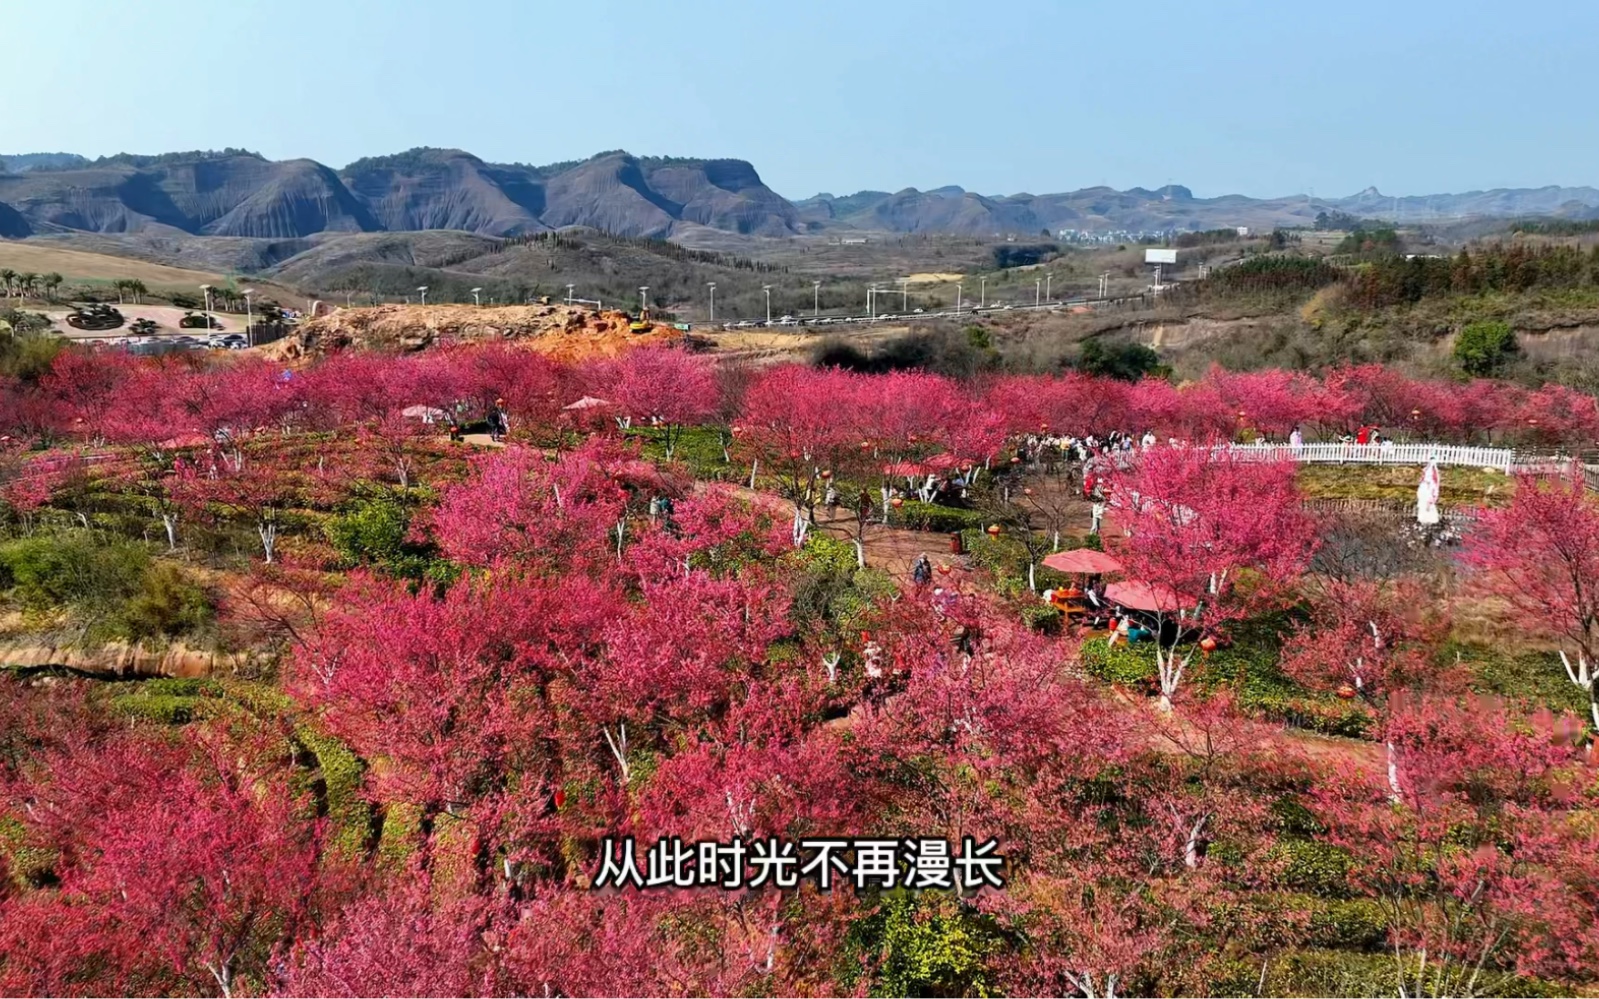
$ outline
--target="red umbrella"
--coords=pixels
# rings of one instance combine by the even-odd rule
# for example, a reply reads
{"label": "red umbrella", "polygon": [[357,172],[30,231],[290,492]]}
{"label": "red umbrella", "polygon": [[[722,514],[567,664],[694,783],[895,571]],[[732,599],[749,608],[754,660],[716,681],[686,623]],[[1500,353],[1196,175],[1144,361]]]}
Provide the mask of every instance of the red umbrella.
{"label": "red umbrella", "polygon": [[1122,571],[1124,567],[1122,563],[1111,555],[1090,549],[1077,549],[1053,554],[1043,559],[1043,566],[1065,573],[1095,575]]}
{"label": "red umbrella", "polygon": [[883,471],[885,475],[894,476],[914,477],[926,474],[929,470],[927,466],[911,462],[899,462],[884,466]]}
{"label": "red umbrella", "polygon": [[1170,612],[1194,607],[1197,602],[1178,593],[1170,587],[1162,584],[1136,580],[1110,584],[1106,589],[1105,595],[1108,602],[1131,609],[1158,612]]}

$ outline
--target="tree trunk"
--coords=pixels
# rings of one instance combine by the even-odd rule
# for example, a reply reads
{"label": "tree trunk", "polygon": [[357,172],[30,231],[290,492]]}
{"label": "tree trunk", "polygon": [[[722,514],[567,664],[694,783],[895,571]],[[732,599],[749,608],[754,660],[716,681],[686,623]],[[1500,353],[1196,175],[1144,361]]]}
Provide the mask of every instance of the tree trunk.
{"label": "tree trunk", "polygon": [[1400,784],[1396,750],[1392,741],[1388,739],[1385,743],[1387,763],[1387,778],[1390,790],[1390,798],[1395,802],[1401,801],[1402,789]]}
{"label": "tree trunk", "polygon": [[258,524],[258,532],[263,545],[266,563],[272,565],[277,534],[277,524],[263,521]]}
{"label": "tree trunk", "polygon": [[161,519],[166,533],[169,545],[169,551],[176,551],[176,544],[175,529],[177,518],[176,514],[168,512],[161,515]]}

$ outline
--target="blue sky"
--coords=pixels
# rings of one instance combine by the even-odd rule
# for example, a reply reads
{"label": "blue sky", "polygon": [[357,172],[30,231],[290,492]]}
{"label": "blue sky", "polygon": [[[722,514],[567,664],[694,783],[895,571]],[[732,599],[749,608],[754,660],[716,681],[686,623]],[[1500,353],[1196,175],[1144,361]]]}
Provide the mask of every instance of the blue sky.
{"label": "blue sky", "polygon": [[242,145],[275,158],[307,156],[332,165],[419,145],[458,146],[493,161],[553,162],[620,147],[640,154],[745,157],[784,196],[954,184],[990,194],[1185,183],[1199,195],[1349,194],[1372,184],[1391,195],[1598,182],[1599,124],[1589,90],[1599,8],[1592,0],[1305,2],[1033,0],[975,3],[952,0],[576,0],[559,4],[537,0],[25,0],[6,9],[0,151],[152,152]]}

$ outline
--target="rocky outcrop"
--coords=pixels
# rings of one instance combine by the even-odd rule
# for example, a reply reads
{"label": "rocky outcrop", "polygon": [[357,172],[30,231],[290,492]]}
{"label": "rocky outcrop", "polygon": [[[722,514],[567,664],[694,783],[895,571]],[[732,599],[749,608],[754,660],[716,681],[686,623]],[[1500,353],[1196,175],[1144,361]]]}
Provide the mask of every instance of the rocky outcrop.
{"label": "rocky outcrop", "polygon": [[57,668],[109,678],[162,677],[200,677],[231,671],[235,665],[231,656],[175,644],[158,649],[120,643],[109,643],[101,647],[88,649],[65,645],[57,646],[43,642],[35,635],[24,639],[0,641],[0,663],[7,667],[26,669]]}

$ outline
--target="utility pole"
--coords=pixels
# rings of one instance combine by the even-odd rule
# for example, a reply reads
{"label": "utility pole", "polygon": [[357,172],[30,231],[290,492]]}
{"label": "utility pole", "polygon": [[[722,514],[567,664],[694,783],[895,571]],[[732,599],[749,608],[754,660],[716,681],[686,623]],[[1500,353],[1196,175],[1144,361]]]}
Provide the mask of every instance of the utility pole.
{"label": "utility pole", "polygon": [[648,286],[642,286],[639,288],[641,297],[640,300],[640,318],[642,319],[648,310],[648,299],[647,294],[649,289]]}
{"label": "utility pole", "polygon": [[566,302],[570,307],[573,303],[575,284],[570,283],[567,285],[568,293]]}
{"label": "utility pole", "polygon": [[709,321],[714,323],[715,319],[714,306],[714,297],[716,286],[715,282],[708,282],[707,285],[709,290],[710,300],[710,316]]}
{"label": "utility pole", "polygon": [[1042,279],[1035,278],[1035,308],[1042,304]]}
{"label": "utility pole", "polygon": [[908,312],[908,279],[903,278],[898,280],[901,286],[902,300],[902,313]]}
{"label": "utility pole", "polygon": [[204,306],[206,326],[207,330],[210,331],[210,314],[212,310],[212,286],[208,284],[202,284],[200,287],[204,296]]}
{"label": "utility pole", "polygon": [[771,324],[771,285],[767,284],[762,286],[765,297],[765,304],[766,320],[765,325],[769,327]]}
{"label": "utility pole", "polygon": [[1045,300],[1053,302],[1051,286],[1052,282],[1052,274],[1046,274],[1045,281]]}
{"label": "utility pole", "polygon": [[986,308],[986,276],[982,276],[980,279],[980,303],[979,308]]}
{"label": "utility pole", "polygon": [[819,317],[820,312],[819,307],[819,291],[821,280],[813,280],[813,315]]}

